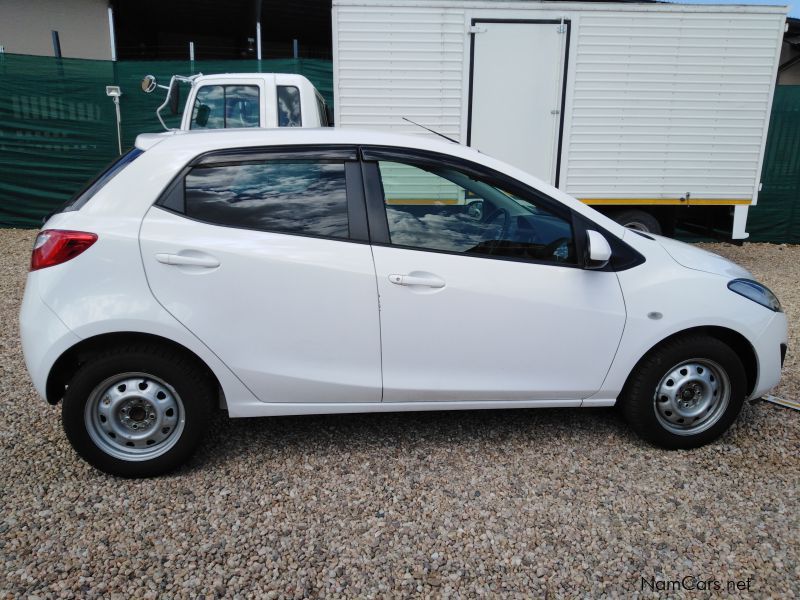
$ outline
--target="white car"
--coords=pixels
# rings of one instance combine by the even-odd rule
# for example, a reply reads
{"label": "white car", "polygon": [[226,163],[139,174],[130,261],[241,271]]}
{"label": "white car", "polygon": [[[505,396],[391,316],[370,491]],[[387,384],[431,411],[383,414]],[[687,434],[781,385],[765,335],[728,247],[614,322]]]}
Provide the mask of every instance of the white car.
{"label": "white car", "polygon": [[37,391],[52,404],[63,402],[63,425],[77,453],[100,470],[123,476],[150,476],[178,467],[197,446],[217,405],[234,417],[301,414],[504,408],[621,406],[622,413],[639,436],[666,448],[692,448],[716,439],[734,422],[745,399],[760,396],[778,383],[787,341],[787,321],[776,297],[745,270],[720,257],[682,243],[629,230],[530,175],[464,146],[429,139],[351,130],[284,129],[201,132],[140,136],[134,148],[48,221],[36,240],[20,318],[25,361]]}

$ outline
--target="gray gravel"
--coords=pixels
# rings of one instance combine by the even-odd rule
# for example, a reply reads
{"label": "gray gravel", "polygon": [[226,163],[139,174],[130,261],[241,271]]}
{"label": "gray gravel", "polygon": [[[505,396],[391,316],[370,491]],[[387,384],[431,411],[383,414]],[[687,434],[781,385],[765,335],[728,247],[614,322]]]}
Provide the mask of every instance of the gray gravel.
{"label": "gray gravel", "polygon": [[[545,410],[220,420],[191,464],[173,476],[141,481],[118,480],[95,471],[77,458],[60,430],[60,407],[50,407],[35,395],[25,371],[18,339],[17,318],[33,231],[0,230],[0,395],[0,448],[0,594],[10,597],[158,597],[237,596],[246,597],[527,596],[682,596],[683,592],[642,592],[642,580],[717,579],[722,585],[751,578],[749,591],[733,593],[746,597],[789,597],[800,594],[800,561],[798,509],[800,414],[762,402],[746,407],[738,425],[718,443],[695,451],[664,452],[634,439],[612,410]],[[780,295],[792,322],[792,348],[798,348],[800,247],[710,245],[712,249],[742,262]],[[779,395],[800,399],[800,367],[791,349]]]}

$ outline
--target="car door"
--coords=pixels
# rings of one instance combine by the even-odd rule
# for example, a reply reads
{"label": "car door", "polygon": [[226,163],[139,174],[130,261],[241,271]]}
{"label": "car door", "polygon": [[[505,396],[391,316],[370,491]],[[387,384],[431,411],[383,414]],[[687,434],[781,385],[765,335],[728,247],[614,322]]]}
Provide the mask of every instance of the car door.
{"label": "car door", "polygon": [[228,151],[200,157],[181,174],[145,216],[140,233],[140,248],[150,288],[160,303],[226,363],[260,400],[267,402],[380,402],[381,388],[379,326],[374,268],[367,233],[360,169],[355,148],[300,148]]}
{"label": "car door", "polygon": [[579,400],[599,390],[619,343],[625,322],[625,307],[615,272],[581,269],[570,210],[520,184],[497,183],[472,162],[462,167],[439,155],[390,149],[364,148],[363,153],[368,208],[379,294],[383,369],[384,402],[414,401]]}

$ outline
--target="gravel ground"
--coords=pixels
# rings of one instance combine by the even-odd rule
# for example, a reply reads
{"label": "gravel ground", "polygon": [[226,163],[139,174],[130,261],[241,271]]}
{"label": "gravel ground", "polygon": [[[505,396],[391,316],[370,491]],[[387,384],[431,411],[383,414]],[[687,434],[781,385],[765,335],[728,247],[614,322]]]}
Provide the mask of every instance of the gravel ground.
{"label": "gravel ground", "polygon": [[[215,596],[268,597],[483,596],[500,594],[519,597],[682,596],[680,591],[653,593],[643,581],[691,578],[720,581],[723,596],[790,597],[800,594],[800,556],[797,509],[800,478],[800,413],[762,402],[746,406],[738,425],[718,443],[695,451],[664,452],[637,441],[610,409],[509,411],[220,420],[191,464],[173,476],[141,481],[120,480],[96,472],[76,457],[60,430],[60,407],[50,407],[36,396],[25,372],[18,339],[17,316],[33,232],[9,230],[0,232],[0,421],[0,516],[0,593],[9,597],[182,597]],[[746,265],[781,297],[792,324],[792,350],[798,347],[800,247],[749,245],[739,248],[722,244],[706,246]],[[800,399],[800,366],[791,349],[778,395]],[[750,590],[726,593],[729,580]]]}

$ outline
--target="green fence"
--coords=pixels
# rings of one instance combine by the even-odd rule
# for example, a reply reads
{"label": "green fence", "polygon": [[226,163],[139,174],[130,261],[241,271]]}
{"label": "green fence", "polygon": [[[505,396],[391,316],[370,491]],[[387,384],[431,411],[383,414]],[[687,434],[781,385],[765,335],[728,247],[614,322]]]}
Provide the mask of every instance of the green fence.
{"label": "green fence", "polygon": [[[145,74],[153,74],[166,84],[172,74],[244,72],[271,72],[298,73],[307,76],[332,106],[332,67],[330,61],[313,59],[210,61],[147,61],[115,62],[0,54],[0,226],[35,227],[40,226],[42,217],[58,206],[118,155],[115,109],[112,99],[105,95],[105,85],[119,85],[123,94],[120,100],[123,148],[132,146],[138,133],[163,131],[154,111],[166,98],[163,89],[146,95],[140,90],[140,81]],[[166,119],[168,125],[177,126],[179,118]]]}
{"label": "green fence", "polygon": [[[332,105],[332,67],[330,61],[305,59],[220,61],[112,62],[0,54],[0,226],[37,227],[43,216],[62,203],[117,155],[116,125],[114,103],[105,94],[105,85],[118,85],[122,88],[121,106],[123,147],[130,147],[139,133],[162,130],[154,111],[164,98],[163,90],[148,95],[141,92],[139,84],[144,74],[154,74],[165,83],[172,74],[240,72],[295,72],[307,76]],[[800,86],[777,86],[762,178],[763,186],[758,205],[750,210],[748,225],[752,241],[800,243],[800,90]],[[167,123],[175,127],[179,120],[173,116]]]}
{"label": "green fence", "polygon": [[762,175],[762,189],[759,195],[758,204],[749,210],[748,227],[751,241],[760,241],[794,243],[800,243],[800,85],[781,85],[776,87]]}

